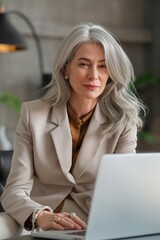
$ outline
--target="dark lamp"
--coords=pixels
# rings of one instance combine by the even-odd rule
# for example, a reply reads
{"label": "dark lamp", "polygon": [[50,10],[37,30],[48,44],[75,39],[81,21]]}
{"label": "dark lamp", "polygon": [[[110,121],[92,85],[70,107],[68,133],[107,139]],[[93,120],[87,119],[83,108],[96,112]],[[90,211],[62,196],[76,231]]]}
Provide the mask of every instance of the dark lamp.
{"label": "dark lamp", "polygon": [[36,45],[38,58],[39,63],[39,67],[41,78],[41,83],[43,82],[44,68],[43,60],[42,49],[41,45],[40,40],[32,23],[28,17],[22,13],[16,10],[14,10],[6,12],[4,8],[5,7],[0,7],[0,53],[3,52],[11,52],[19,50],[23,50],[27,49],[27,46],[22,36],[12,25],[9,18],[9,15],[16,15],[25,21],[31,31],[32,35]]}
{"label": "dark lamp", "polygon": [[9,20],[9,18],[8,13],[4,12],[0,12],[0,52],[8,52],[12,51],[23,50],[27,48],[27,46],[24,40],[18,32],[12,25]]}

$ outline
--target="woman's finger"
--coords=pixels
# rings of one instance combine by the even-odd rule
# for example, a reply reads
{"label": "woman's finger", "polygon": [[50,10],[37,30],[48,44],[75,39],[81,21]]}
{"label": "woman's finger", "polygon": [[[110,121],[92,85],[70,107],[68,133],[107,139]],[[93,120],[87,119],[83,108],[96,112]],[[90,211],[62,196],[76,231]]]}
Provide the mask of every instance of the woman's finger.
{"label": "woman's finger", "polygon": [[86,227],[86,223],[81,219],[74,213],[70,213],[68,216],[68,218],[72,219],[75,223],[79,225],[80,227],[85,229]]}
{"label": "woman's finger", "polygon": [[50,218],[50,220],[53,224],[54,222],[53,226],[55,229],[55,226],[59,228],[59,226],[63,227],[64,230],[64,228],[67,229],[74,229],[75,225],[74,221],[68,219],[62,215],[60,214],[56,214],[58,215],[52,215]]}

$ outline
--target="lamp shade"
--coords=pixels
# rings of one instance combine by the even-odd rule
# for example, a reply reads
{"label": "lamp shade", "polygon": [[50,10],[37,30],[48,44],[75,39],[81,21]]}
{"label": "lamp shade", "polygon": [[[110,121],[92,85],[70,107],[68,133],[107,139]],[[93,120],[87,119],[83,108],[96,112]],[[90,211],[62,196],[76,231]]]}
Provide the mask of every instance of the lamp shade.
{"label": "lamp shade", "polygon": [[0,52],[8,52],[13,51],[22,50],[27,48],[27,46],[24,40],[20,34],[18,32],[12,25],[9,20],[9,17],[7,12],[0,12]]}

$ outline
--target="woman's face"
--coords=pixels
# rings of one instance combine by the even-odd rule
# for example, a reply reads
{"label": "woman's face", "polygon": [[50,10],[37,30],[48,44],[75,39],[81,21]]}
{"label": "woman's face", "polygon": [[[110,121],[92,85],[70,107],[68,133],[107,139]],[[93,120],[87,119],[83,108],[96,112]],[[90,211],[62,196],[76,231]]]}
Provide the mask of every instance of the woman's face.
{"label": "woman's face", "polygon": [[84,100],[88,99],[92,100],[97,101],[98,97],[102,94],[106,85],[108,78],[108,74],[106,66],[104,52],[103,48],[100,44],[92,43],[83,43],[78,49],[75,54],[73,59],[72,60],[67,66],[66,71],[66,75],[68,76],[70,85],[71,85],[71,99],[75,101],[79,99],[80,100]]}

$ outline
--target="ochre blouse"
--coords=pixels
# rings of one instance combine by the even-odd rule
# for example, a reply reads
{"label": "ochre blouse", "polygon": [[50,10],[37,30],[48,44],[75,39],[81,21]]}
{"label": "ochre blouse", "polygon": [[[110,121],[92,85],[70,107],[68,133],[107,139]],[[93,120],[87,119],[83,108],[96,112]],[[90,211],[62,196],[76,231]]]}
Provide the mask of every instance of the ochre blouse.
{"label": "ochre blouse", "polygon": [[72,138],[72,163],[71,172],[72,172],[76,162],[77,157],[83,141],[83,139],[85,135],[88,128],[89,123],[94,110],[94,109],[87,114],[81,118],[78,118],[74,113],[70,107],[69,105],[68,107],[68,111],[69,121]]}

